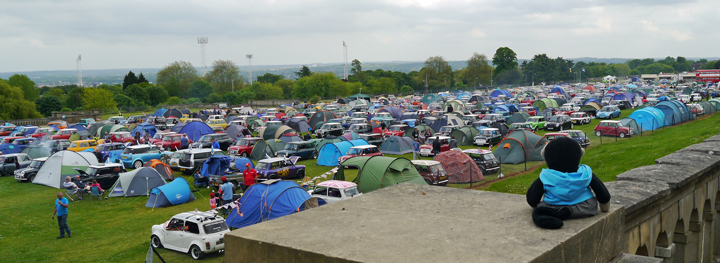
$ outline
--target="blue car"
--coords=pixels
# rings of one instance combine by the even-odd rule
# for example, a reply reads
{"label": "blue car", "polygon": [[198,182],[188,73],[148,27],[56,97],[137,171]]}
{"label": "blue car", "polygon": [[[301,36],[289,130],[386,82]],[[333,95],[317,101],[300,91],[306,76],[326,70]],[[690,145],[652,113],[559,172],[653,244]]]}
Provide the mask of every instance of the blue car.
{"label": "blue car", "polygon": [[105,162],[108,158],[112,156],[115,157],[110,162],[114,163],[115,159],[119,158],[122,153],[125,149],[126,148],[125,144],[116,142],[114,143],[106,143],[96,146],[95,151],[99,152],[102,157],[102,159],[98,161],[103,162]]}
{"label": "blue car", "polygon": [[128,147],[124,149],[120,157],[121,161],[126,168],[133,168],[137,169],[142,167],[147,162],[153,159],[160,159],[163,154],[172,154],[172,152],[164,152],[157,148],[153,147],[149,145],[134,145]]}
{"label": "blue car", "polygon": [[31,137],[29,138],[25,138],[17,139],[10,143],[1,144],[0,147],[0,152],[2,152],[2,154],[8,154],[19,153],[29,145],[36,141],[38,139],[36,138]]}
{"label": "blue car", "polygon": [[621,112],[619,108],[617,106],[611,105],[607,105],[609,106],[604,106],[599,112],[598,110],[596,117],[600,119],[611,119],[620,117]]}

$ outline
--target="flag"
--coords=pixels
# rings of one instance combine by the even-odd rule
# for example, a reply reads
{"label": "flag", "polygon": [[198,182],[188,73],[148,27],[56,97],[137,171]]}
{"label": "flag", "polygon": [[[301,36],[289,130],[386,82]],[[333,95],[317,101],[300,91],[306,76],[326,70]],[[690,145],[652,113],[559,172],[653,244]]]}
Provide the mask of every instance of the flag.
{"label": "flag", "polygon": [[583,67],[582,72],[585,72],[585,69]]}
{"label": "flag", "polygon": [[572,73],[572,68],[569,69],[570,73]]}

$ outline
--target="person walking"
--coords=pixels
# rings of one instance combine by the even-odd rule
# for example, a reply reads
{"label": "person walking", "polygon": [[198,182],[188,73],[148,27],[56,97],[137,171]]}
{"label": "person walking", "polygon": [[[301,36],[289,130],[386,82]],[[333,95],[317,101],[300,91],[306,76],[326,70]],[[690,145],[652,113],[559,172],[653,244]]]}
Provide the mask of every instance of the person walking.
{"label": "person walking", "polygon": [[449,142],[449,146],[451,150],[452,149],[457,148],[457,142],[454,136],[452,136]]}
{"label": "person walking", "polygon": [[65,238],[65,233],[67,231],[68,237],[72,237],[71,232],[67,224],[68,210],[69,204],[68,199],[63,196],[62,192],[57,192],[57,198],[55,201],[55,209],[52,216],[54,220],[56,215],[57,217],[60,232],[60,236],[57,237],[57,239]]}
{"label": "person walking", "polygon": [[220,188],[220,191],[222,191],[222,204],[224,205],[232,202],[233,200],[233,196],[234,186],[232,183],[228,182],[226,177],[224,176],[220,178],[223,183]]}
{"label": "person walking", "polygon": [[187,149],[189,144],[188,145],[188,141],[187,134],[183,134],[183,136],[180,141],[181,141],[181,149]]}
{"label": "person walking", "polygon": [[243,181],[242,189],[244,193],[251,185],[255,184],[255,181],[257,176],[257,172],[251,167],[250,163],[246,163],[246,169],[243,173],[244,183]]}
{"label": "person walking", "polygon": [[432,147],[434,155],[436,155],[440,153],[442,144],[441,143],[439,139],[439,136],[436,136],[434,141],[432,143]]}
{"label": "person walking", "polygon": [[416,140],[415,138],[413,145],[413,160],[418,160],[420,159],[419,154],[420,145],[417,138]]}

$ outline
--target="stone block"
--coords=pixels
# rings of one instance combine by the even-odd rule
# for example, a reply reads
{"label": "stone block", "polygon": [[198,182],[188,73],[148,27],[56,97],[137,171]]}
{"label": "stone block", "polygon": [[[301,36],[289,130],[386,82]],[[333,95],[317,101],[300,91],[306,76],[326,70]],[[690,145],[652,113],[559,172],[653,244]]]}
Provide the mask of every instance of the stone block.
{"label": "stone block", "polygon": [[716,135],[714,136],[713,136],[709,138],[704,140],[703,142],[720,142],[720,135]]}
{"label": "stone block", "polygon": [[650,182],[626,181],[617,181],[606,183],[606,185],[612,197],[611,202],[614,205],[625,206],[625,212],[629,214],[634,212],[638,209],[657,200],[666,194],[669,189],[668,185],[664,183],[654,182]]}
{"label": "stone block", "polygon": [[611,262],[614,263],[662,263],[664,259],[658,258],[654,258],[650,257],[642,256],[627,254],[623,253],[622,255],[617,257],[616,259]]}
{"label": "stone block", "polygon": [[671,258],[674,253],[675,248],[675,244],[670,244],[670,246],[668,247],[664,247],[656,246],[655,251],[655,257],[664,258]]}
{"label": "stone block", "polygon": [[687,244],[688,240],[687,234],[675,233],[673,235],[673,243],[686,244]]}
{"label": "stone block", "polygon": [[701,223],[699,222],[694,221],[690,221],[689,224],[689,231],[698,232],[700,232],[702,228]]}
{"label": "stone block", "polygon": [[656,164],[664,164],[681,166],[677,168],[685,172],[677,174],[679,181],[673,188],[681,187],[697,178],[704,173],[709,171],[720,164],[720,156],[700,152],[691,150],[682,150],[677,152],[667,155],[656,160]]}

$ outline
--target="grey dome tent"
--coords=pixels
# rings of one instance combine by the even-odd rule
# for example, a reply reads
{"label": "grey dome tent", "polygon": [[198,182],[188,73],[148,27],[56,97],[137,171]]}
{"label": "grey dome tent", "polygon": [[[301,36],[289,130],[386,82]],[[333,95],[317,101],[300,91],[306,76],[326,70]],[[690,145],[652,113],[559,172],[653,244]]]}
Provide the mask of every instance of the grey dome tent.
{"label": "grey dome tent", "polygon": [[516,112],[518,113],[514,113],[507,121],[507,125],[509,125],[515,123],[519,123],[526,122],[527,120],[530,116],[528,113],[524,112]]}
{"label": "grey dome tent", "polygon": [[108,197],[125,197],[149,195],[151,190],[152,189],[166,184],[166,182],[160,174],[154,168],[148,167],[143,167],[132,171],[120,174],[118,179],[112,187]]}
{"label": "grey dome tent", "polygon": [[636,135],[640,134],[640,126],[637,124],[636,120],[628,117],[629,118],[623,118],[618,121],[622,124],[622,126],[633,128],[632,129],[632,135]]}
{"label": "grey dome tent", "polygon": [[401,155],[413,152],[413,139],[406,137],[397,136],[393,136],[385,140],[381,146],[380,144],[379,150],[384,154],[388,154]]}
{"label": "grey dome tent", "polygon": [[450,114],[445,114],[433,122],[431,126],[433,130],[438,131],[441,127],[451,125],[464,125],[464,121],[457,116],[458,115]]}
{"label": "grey dome tent", "polygon": [[425,130],[430,130],[431,134],[435,135],[435,130],[431,127],[429,125],[422,123],[424,124],[419,124],[414,127],[406,129],[405,134],[404,132],[403,136],[408,137],[412,137],[414,130],[418,130],[419,133],[417,134],[421,135],[425,133],[427,131]]}
{"label": "grey dome tent", "polygon": [[471,126],[464,126],[451,132],[450,136],[455,138],[457,142],[458,146],[472,145],[475,137],[479,134],[479,130]]}
{"label": "grey dome tent", "polygon": [[540,154],[547,141],[548,140],[528,130],[515,130],[506,136],[498,145],[498,146],[493,153],[499,160],[502,164],[517,164],[529,161],[543,161],[544,159]]}
{"label": "grey dome tent", "polygon": [[497,128],[503,137],[504,137],[507,135],[509,131],[509,127],[505,124],[503,123],[497,122],[490,127],[491,128]]}

